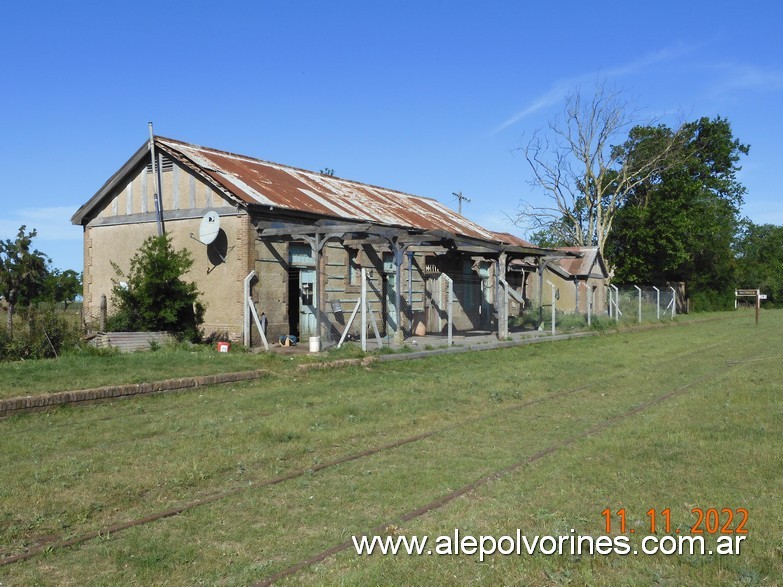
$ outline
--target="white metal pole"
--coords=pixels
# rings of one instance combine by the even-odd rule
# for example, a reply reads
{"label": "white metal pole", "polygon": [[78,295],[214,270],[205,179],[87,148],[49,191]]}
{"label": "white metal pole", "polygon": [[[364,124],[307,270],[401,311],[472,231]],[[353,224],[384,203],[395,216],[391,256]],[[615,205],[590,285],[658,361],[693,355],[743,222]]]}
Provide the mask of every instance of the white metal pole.
{"label": "white metal pole", "polygon": [[[152,121],[148,123],[149,133],[149,141],[153,179],[154,192],[153,197],[155,210],[158,236],[162,236],[164,232],[162,217],[162,203],[160,197],[160,185],[157,165],[155,153],[155,147]],[[142,194],[142,198],[146,198],[148,194]]]}
{"label": "white metal pole", "polygon": [[343,333],[337,345],[337,348],[340,349],[346,338],[353,321],[355,318],[361,304],[361,297],[357,302],[357,303],[346,325]]}
{"label": "white metal pole", "polygon": [[448,325],[447,329],[448,337],[448,341],[447,343],[450,348],[452,346],[453,324],[453,281],[451,278],[444,274],[444,276],[447,280],[448,287],[447,302],[447,307]]}
{"label": "white metal pole", "polygon": [[256,274],[255,269],[248,274],[244,280],[244,299],[243,330],[243,343],[248,349],[251,345],[250,326],[250,313],[249,306],[252,302],[250,298],[250,282]]}
{"label": "white metal pole", "polygon": [[671,285],[670,288],[672,292],[672,303],[671,318],[674,319],[676,311],[676,290]]}
{"label": "white metal pole", "polygon": [[[615,320],[619,323],[620,316],[619,301],[619,289],[616,285],[612,284],[610,287],[615,290],[615,301],[614,303],[615,307],[614,311],[615,315]],[[611,289],[610,291],[610,299],[611,297]]]}
{"label": "white metal pole", "polygon": [[638,322],[641,323],[642,321],[642,291],[640,287],[635,285],[634,287],[638,290]]}
{"label": "white metal pole", "polygon": [[363,266],[361,269],[361,341],[361,347],[363,352],[367,352],[367,302],[366,298],[367,294],[366,274],[366,270]]}
{"label": "white metal pole", "polygon": [[658,287],[653,286],[653,290],[654,288],[656,292],[656,319],[660,321],[660,291]]}

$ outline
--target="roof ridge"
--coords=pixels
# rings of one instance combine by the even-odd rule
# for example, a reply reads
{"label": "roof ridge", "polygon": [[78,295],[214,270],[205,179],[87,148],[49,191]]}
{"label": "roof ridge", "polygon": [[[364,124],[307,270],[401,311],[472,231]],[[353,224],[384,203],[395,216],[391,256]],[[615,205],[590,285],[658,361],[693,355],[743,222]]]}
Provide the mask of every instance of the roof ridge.
{"label": "roof ridge", "polygon": [[[445,205],[435,198],[428,196],[424,196],[386,187],[354,180],[337,176],[324,174],[311,170],[242,154],[187,142],[160,135],[154,135],[156,139],[175,143],[196,149],[208,151],[241,159],[284,169],[288,169],[320,177],[360,186],[397,194],[408,197],[431,201],[445,207]],[[453,211],[455,215],[458,215],[470,222],[473,222]]]}

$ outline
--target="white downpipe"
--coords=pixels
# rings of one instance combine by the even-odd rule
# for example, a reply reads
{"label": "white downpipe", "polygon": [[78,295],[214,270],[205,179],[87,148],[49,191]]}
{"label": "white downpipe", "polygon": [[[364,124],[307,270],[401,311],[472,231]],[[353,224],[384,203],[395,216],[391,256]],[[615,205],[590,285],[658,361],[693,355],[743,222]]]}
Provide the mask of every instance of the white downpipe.
{"label": "white downpipe", "polygon": [[251,344],[251,338],[250,329],[251,325],[250,320],[250,315],[249,304],[252,303],[250,296],[250,282],[256,275],[256,271],[252,270],[246,277],[244,280],[244,298],[243,329],[243,343],[246,348],[249,348]]}
{"label": "white downpipe", "polygon": [[269,352],[269,345],[264,330],[263,325],[260,320],[250,295],[250,282],[256,275],[255,269],[246,276],[243,285],[244,289],[243,338],[243,342],[248,349],[251,344],[251,325],[250,320],[252,316],[259,331],[265,350]]}

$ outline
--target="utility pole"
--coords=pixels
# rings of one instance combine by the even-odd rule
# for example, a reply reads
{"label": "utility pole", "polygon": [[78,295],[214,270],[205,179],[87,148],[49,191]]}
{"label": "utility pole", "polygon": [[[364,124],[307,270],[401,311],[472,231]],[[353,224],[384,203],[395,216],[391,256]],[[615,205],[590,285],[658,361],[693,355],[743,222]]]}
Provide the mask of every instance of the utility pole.
{"label": "utility pole", "polygon": [[462,214],[462,202],[465,201],[469,203],[472,200],[466,196],[463,195],[461,191],[459,192],[453,192],[452,195],[454,195],[458,200],[458,212],[461,216]]}

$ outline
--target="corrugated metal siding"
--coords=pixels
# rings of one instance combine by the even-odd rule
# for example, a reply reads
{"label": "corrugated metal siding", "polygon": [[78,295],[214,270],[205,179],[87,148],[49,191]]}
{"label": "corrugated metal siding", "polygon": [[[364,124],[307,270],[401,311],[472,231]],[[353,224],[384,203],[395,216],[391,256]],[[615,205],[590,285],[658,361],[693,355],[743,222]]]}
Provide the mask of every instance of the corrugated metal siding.
{"label": "corrugated metal siding", "polygon": [[110,347],[119,349],[122,352],[149,351],[156,345],[161,345],[174,341],[173,337],[168,332],[107,332],[105,333],[99,333],[90,343],[99,348],[106,348]]}

